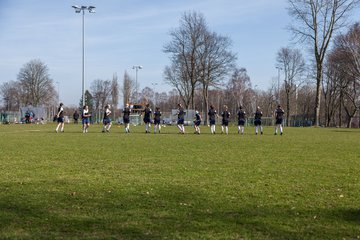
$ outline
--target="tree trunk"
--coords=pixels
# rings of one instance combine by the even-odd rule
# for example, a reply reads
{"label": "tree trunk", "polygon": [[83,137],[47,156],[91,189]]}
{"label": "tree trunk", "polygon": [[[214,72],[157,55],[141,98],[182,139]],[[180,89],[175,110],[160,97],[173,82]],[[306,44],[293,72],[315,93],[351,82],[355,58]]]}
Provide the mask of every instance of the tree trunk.
{"label": "tree trunk", "polygon": [[316,91],[315,108],[315,126],[320,126],[320,112],[321,96],[322,90],[321,86],[322,74],[322,65],[319,63],[317,63],[317,67],[316,84]]}

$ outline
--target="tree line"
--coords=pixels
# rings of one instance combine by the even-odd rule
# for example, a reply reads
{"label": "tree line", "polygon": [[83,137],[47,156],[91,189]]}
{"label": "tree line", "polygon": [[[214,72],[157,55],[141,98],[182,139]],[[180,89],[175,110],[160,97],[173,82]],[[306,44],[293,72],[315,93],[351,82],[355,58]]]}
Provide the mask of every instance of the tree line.
{"label": "tree line", "polygon": [[[278,70],[278,77],[272,77],[270,88],[260,90],[257,86],[252,84],[251,79],[245,67],[237,66],[236,61],[242,54],[232,52],[232,40],[211,30],[203,14],[196,12],[185,12],[180,19],[178,27],[173,29],[169,33],[171,40],[164,44],[163,52],[169,56],[169,65],[164,67],[164,82],[174,89],[168,92],[158,92],[149,86],[139,91],[134,90],[139,88],[129,74],[125,71],[121,87],[118,83],[118,78],[115,73],[112,80],[95,79],[91,83],[90,89],[86,91],[86,101],[93,111],[100,113],[106,104],[111,104],[115,110],[114,117],[120,115],[118,98],[122,95],[122,104],[140,102],[149,102],[154,106],[158,106],[164,111],[169,111],[176,106],[178,102],[182,102],[186,108],[196,109],[205,113],[212,103],[220,112],[224,104],[235,114],[240,105],[251,115],[257,106],[261,107],[265,116],[271,116],[274,109],[280,103],[286,111],[286,123],[298,119],[311,122],[317,126],[344,126],[351,127],[354,117],[359,116],[360,98],[360,23],[349,24],[349,16],[353,9],[358,6],[360,0],[288,0],[288,11],[293,20],[288,29],[293,33],[298,46],[308,50],[304,58],[303,52],[292,45],[281,47],[275,55],[275,66]],[[20,70],[17,80],[6,82],[0,86],[0,92],[3,102],[3,109],[13,110],[27,104],[48,106],[57,104],[57,93],[46,65],[39,60],[32,60]],[[206,124],[207,114],[204,114]]]}

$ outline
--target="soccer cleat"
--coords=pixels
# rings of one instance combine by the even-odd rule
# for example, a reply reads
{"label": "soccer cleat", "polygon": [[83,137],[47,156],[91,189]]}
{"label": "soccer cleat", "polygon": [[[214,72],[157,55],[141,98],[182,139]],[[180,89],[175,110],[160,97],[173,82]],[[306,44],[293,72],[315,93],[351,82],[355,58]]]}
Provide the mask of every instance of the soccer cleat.
{"label": "soccer cleat", "polygon": [[277,133],[274,133],[274,135],[277,135]]}
{"label": "soccer cleat", "polygon": [[281,135],[283,135],[282,131],[280,134]]}
{"label": "soccer cleat", "polygon": [[261,135],[263,135],[263,132],[261,132]]}

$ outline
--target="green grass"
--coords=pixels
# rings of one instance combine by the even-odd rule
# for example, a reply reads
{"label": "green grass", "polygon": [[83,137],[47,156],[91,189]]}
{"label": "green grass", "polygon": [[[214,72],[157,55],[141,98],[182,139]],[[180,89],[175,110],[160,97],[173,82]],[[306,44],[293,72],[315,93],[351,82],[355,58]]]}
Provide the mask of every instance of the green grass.
{"label": "green grass", "polygon": [[102,134],[100,125],[91,126],[89,134],[81,134],[81,126],[65,125],[65,133],[59,134],[54,133],[54,124],[44,125],[0,125],[0,239],[356,239],[360,238],[360,130],[312,128],[285,128],[284,136],[273,136],[273,128],[265,128],[265,135],[254,136],[254,128],[247,128],[244,136],[235,134],[236,130],[233,126],[229,135],[209,135],[209,127],[202,127],[203,135],[192,135],[193,130],[187,127],[187,134],[179,136],[175,127],[165,127],[160,135],[144,134],[143,127],[132,127],[132,134],[124,134],[123,128],[114,126],[110,134]]}

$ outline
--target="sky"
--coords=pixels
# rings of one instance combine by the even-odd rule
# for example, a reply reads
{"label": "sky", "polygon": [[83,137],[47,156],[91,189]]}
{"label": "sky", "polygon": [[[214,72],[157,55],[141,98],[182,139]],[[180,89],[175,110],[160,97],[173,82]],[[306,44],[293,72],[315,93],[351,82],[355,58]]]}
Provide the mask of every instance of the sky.
{"label": "sky", "polygon": [[144,67],[138,71],[139,90],[147,86],[159,91],[170,91],[172,87],[164,83],[163,70],[170,63],[169,56],[163,52],[164,45],[171,41],[169,31],[179,27],[179,21],[185,12],[195,11],[203,14],[210,30],[230,38],[233,43],[231,49],[237,56],[237,66],[246,68],[252,83],[258,89],[266,90],[277,76],[276,61],[276,54],[278,50],[291,44],[291,34],[287,29],[291,20],[287,13],[287,0],[281,0],[146,0],[0,0],[0,84],[12,80],[17,80],[18,73],[25,64],[34,59],[39,59],[48,66],[50,75],[60,93],[60,100],[66,105],[78,105],[81,96],[82,78],[82,15],[74,12],[72,5],[96,6],[96,13],[85,13],[85,88],[89,89],[91,82],[96,79],[111,80],[114,73],[118,75],[120,85],[126,70],[135,80],[135,70],[131,69],[136,64]]}

